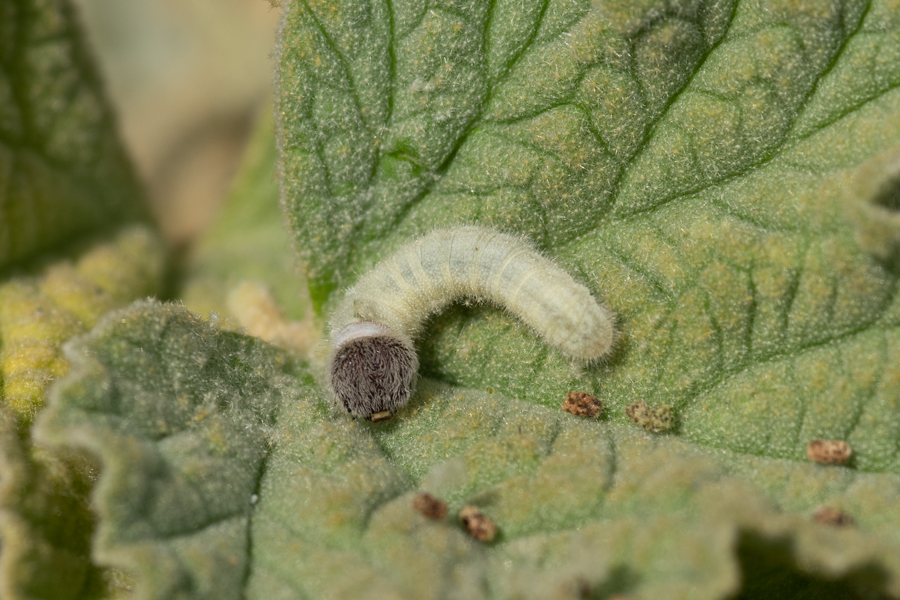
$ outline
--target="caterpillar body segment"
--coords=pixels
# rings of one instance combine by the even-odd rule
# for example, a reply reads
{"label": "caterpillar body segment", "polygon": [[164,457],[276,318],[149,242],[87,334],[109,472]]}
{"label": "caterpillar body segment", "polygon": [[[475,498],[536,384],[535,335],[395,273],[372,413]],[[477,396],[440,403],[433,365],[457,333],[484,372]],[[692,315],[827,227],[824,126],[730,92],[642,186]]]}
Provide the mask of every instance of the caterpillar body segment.
{"label": "caterpillar body segment", "polygon": [[461,297],[474,297],[503,307],[535,330],[545,341],[573,359],[586,362],[600,358],[611,350],[615,339],[614,317],[594,299],[587,288],[574,280],[570,275],[519,238],[484,227],[465,226],[435,231],[399,249],[394,255],[379,263],[349,290],[329,321],[333,349],[328,364],[328,380],[337,400],[352,414],[370,419],[374,413],[394,412],[406,403],[414,387],[418,361],[412,341],[422,330],[427,318]]}

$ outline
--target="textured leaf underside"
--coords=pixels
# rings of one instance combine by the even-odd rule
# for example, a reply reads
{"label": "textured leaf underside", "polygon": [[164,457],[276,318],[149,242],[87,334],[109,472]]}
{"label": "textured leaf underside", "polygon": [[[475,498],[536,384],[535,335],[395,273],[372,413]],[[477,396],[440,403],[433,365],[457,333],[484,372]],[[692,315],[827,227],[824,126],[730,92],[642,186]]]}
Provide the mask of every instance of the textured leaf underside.
{"label": "textured leaf underside", "polygon": [[161,598],[190,597],[237,598],[249,568],[247,550],[249,517],[283,390],[293,391],[284,374],[286,355],[254,338],[226,332],[175,305],[166,306],[148,301],[107,316],[96,330],[68,351],[74,374],[56,390],[56,404],[43,414],[44,426],[38,428],[41,439],[54,443],[63,441],[100,458],[103,471],[95,505],[101,517],[95,544],[95,556],[102,562],[124,568],[138,576],[139,593]]}

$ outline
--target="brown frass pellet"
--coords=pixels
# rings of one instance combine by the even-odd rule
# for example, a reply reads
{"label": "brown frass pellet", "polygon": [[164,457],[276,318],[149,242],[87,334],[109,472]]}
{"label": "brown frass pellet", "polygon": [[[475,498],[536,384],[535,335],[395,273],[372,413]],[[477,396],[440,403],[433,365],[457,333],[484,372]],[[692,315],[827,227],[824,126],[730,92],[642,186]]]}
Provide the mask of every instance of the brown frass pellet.
{"label": "brown frass pellet", "polygon": [[448,507],[445,502],[427,493],[420,493],[415,496],[413,500],[413,505],[414,509],[427,518],[434,520],[443,520],[446,516],[448,512]]}
{"label": "brown frass pellet", "polygon": [[479,508],[472,506],[466,506],[460,510],[459,517],[465,527],[470,535],[477,540],[484,542],[489,542],[495,537],[497,530],[496,524],[489,518],[482,513]]}
{"label": "brown frass pellet", "polygon": [[813,516],[813,520],[818,523],[832,526],[843,527],[855,525],[855,520],[849,515],[842,511],[832,507],[823,506],[819,508]]}
{"label": "brown frass pellet", "polygon": [[561,407],[564,411],[577,416],[582,416],[592,418],[597,417],[602,410],[602,403],[595,397],[585,392],[577,392],[569,391]]}
{"label": "brown frass pellet", "polygon": [[807,458],[811,461],[819,464],[830,465],[841,465],[847,463],[852,455],[852,450],[850,446],[847,442],[839,440],[811,440],[807,445],[806,452]]}

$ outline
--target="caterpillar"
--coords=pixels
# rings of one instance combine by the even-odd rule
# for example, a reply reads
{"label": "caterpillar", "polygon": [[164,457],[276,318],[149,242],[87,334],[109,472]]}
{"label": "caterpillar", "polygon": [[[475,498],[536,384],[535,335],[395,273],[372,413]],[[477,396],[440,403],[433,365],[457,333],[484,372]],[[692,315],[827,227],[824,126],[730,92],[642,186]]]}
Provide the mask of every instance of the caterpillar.
{"label": "caterpillar", "polygon": [[601,358],[612,349],[615,338],[614,316],[564,270],[517,237],[480,226],[465,226],[435,231],[399,249],[393,256],[379,263],[348,290],[329,321],[331,350],[326,369],[327,382],[337,403],[353,415],[375,422],[391,418],[408,400],[414,389],[419,363],[413,340],[421,332],[428,317],[461,297],[471,296],[500,305],[532,328],[546,341],[571,358],[585,362]]}

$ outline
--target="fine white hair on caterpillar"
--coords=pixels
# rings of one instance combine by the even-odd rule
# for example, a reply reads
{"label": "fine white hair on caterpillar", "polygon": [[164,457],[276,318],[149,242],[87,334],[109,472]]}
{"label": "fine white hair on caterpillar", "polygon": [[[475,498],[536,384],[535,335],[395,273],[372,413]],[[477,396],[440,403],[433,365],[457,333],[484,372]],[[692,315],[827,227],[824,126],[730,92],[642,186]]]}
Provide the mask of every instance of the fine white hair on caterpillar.
{"label": "fine white hair on caterpillar", "polygon": [[414,389],[419,364],[413,340],[423,328],[428,317],[459,298],[470,296],[496,304],[512,313],[568,357],[583,362],[599,359],[611,351],[615,338],[614,316],[594,299],[587,288],[574,280],[568,273],[519,238],[477,225],[437,230],[399,249],[394,255],[378,264],[349,289],[329,321],[332,348],[327,367],[327,380],[336,401],[351,414],[374,421],[385,420],[406,403]]}

